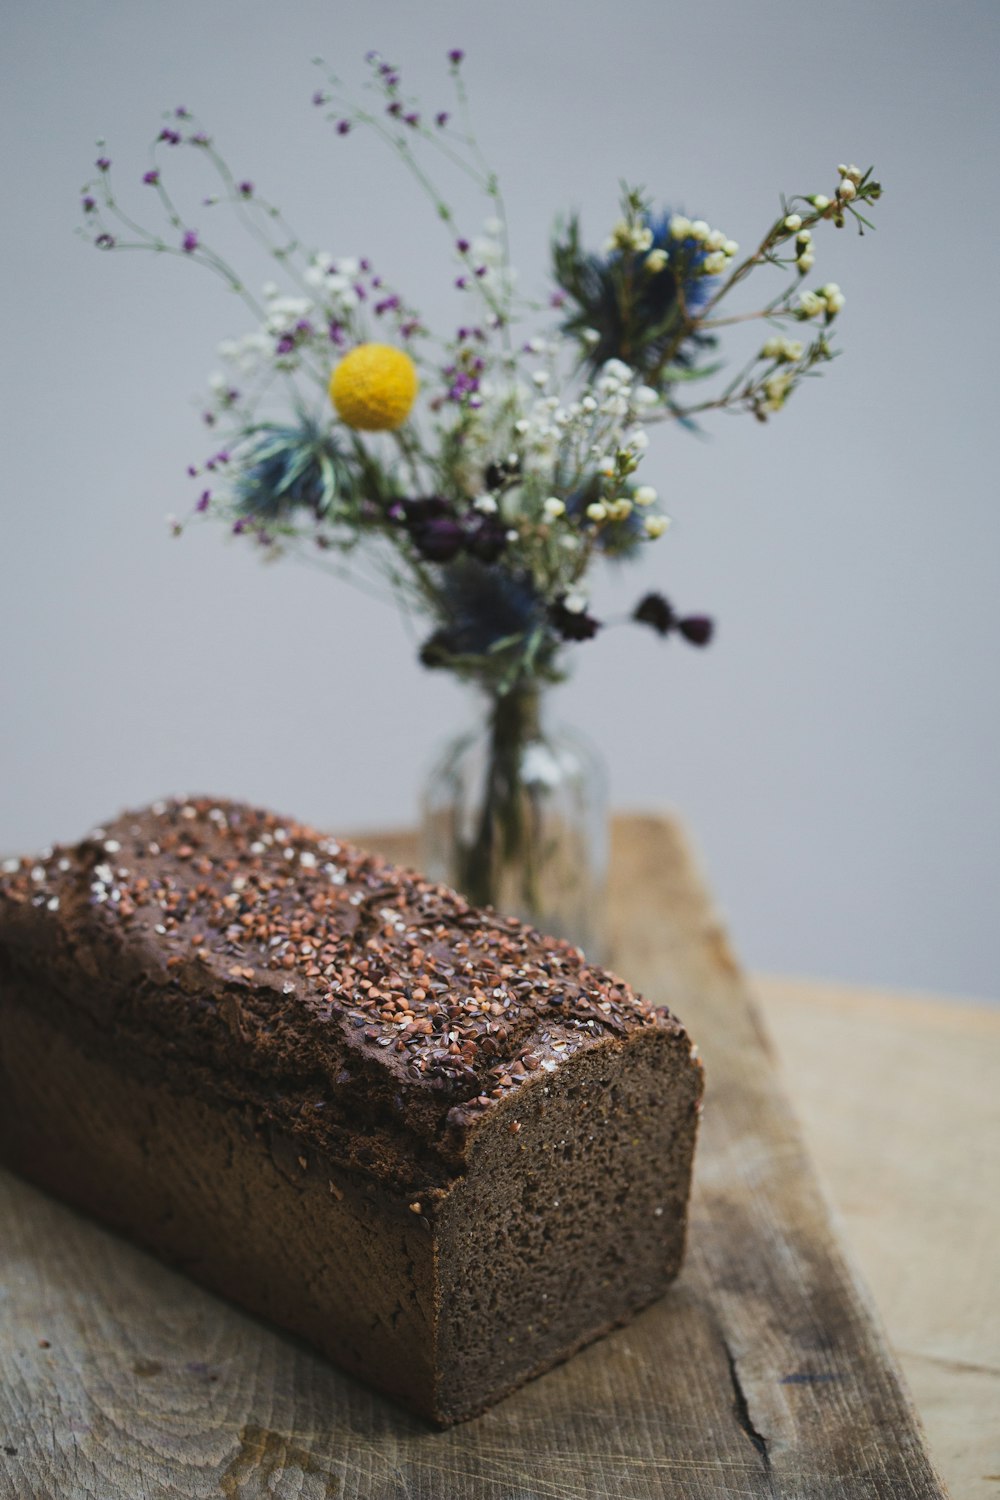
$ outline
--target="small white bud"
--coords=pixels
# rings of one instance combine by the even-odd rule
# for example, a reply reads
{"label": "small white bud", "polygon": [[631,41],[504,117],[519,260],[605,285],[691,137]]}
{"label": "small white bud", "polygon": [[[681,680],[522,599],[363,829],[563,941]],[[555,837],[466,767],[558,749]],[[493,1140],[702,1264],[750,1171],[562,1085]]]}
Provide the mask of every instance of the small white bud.
{"label": "small white bud", "polygon": [[653,233],[651,229],[647,227],[643,227],[633,231],[632,236],[632,248],[641,253],[649,250],[653,243]]}
{"label": "small white bud", "polygon": [[600,523],[607,519],[608,512],[606,506],[600,502],[594,502],[587,506],[586,513],[588,518],[596,523]]}
{"label": "small white bud", "polygon": [[676,215],[671,218],[670,227],[670,234],[672,239],[682,240],[691,236],[692,230],[692,225],[690,220],[682,215]]}
{"label": "small white bud", "polygon": [[540,370],[534,372],[531,377],[534,385],[540,389],[544,388],[549,382],[550,378],[548,372]]}
{"label": "small white bud", "polygon": [[804,246],[810,243],[812,239],[812,235],[810,229],[802,229],[796,237],[796,241],[800,246]]}
{"label": "small white bud", "polygon": [[667,529],[670,523],[666,516],[658,515],[654,515],[646,518],[644,525],[644,529],[647,536],[652,539],[660,537]]}
{"label": "small white bud", "polygon": [[526,419],[520,419],[514,423],[514,429],[518,434],[522,436],[528,432],[530,424]]}
{"label": "small white bud", "polygon": [[592,328],[586,328],[581,335],[582,341],[589,346],[594,346],[600,342],[600,333],[596,330]]}
{"label": "small white bud", "polygon": [[633,509],[633,503],[628,497],[620,497],[613,501],[608,507],[608,513],[612,520],[621,521],[627,518],[631,513]]}
{"label": "small white bud", "polygon": [[665,249],[660,248],[650,250],[644,263],[646,271],[652,274],[657,274],[665,268],[668,262],[668,255]]}
{"label": "small white bud", "polygon": [[799,305],[802,313],[809,318],[814,317],[824,311],[825,304],[823,296],[811,291],[804,291],[799,294]]}
{"label": "small white bud", "polygon": [[729,258],[735,257],[739,249],[739,244],[735,240],[727,239],[722,247],[725,255]]}
{"label": "small white bud", "polygon": [[786,216],[784,220],[784,228],[790,232],[795,232],[801,229],[802,225],[802,218],[798,213],[793,213]]}
{"label": "small white bud", "polygon": [[557,497],[553,496],[546,499],[543,504],[543,512],[547,519],[551,520],[555,520],[563,516],[566,511],[566,507],[563,501]]}
{"label": "small white bud", "polygon": [[706,238],[706,247],[711,251],[722,250],[726,242],[726,236],[722,231],[716,230],[712,230]]}
{"label": "small white bud", "polygon": [[582,409],[585,413],[590,414],[597,410],[597,402],[594,397],[588,395],[583,397],[580,403]]}
{"label": "small white bud", "polygon": [[828,197],[822,194],[817,194],[811,196],[808,200],[817,211],[822,212],[826,210],[830,205],[830,201]]}
{"label": "small white bud", "polygon": [[586,609],[589,601],[586,595],[580,591],[575,590],[568,593],[564,598],[562,603],[567,612],[578,614],[583,613]]}
{"label": "small white bud", "polygon": [[844,178],[839,185],[837,189],[837,196],[844,201],[850,201],[857,195],[857,188],[854,182],[849,178]]}
{"label": "small white bud", "polygon": [[815,262],[815,257],[811,252],[807,251],[797,257],[796,264],[801,274],[805,274],[811,269]]}
{"label": "small white bud", "polygon": [[690,235],[700,242],[705,241],[711,232],[709,226],[706,221],[699,219],[691,223],[690,230]]}
{"label": "small white bud", "polygon": [[498,507],[496,500],[491,494],[482,494],[473,501],[474,508],[478,513],[489,515],[497,513]]}
{"label": "small white bud", "polygon": [[706,275],[718,275],[726,268],[727,259],[722,251],[714,251],[706,256],[702,264],[702,272]]}
{"label": "small white bud", "polygon": [[644,507],[655,503],[658,497],[657,492],[652,486],[644,485],[636,488],[632,497],[636,505]]}

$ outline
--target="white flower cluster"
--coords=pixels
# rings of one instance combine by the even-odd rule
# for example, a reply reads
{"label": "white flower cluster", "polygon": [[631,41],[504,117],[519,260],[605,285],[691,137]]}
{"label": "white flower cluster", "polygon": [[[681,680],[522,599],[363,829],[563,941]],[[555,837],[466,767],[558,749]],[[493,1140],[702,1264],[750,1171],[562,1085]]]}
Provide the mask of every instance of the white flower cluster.
{"label": "white flower cluster", "polygon": [[789,371],[782,371],[771,375],[764,383],[765,399],[762,404],[764,410],[774,412],[781,409],[793,384],[793,374]]}
{"label": "white flower cluster", "polygon": [[828,322],[841,311],[846,300],[838,284],[831,282],[814,291],[804,291],[799,294],[799,305],[796,315],[802,321],[824,314]]}
{"label": "white flower cluster", "polygon": [[854,199],[863,177],[861,170],[854,164],[848,165],[840,164],[837,169],[841,179],[836,191],[837,198],[844,202],[848,202]]}
{"label": "white flower cluster", "polygon": [[[559,487],[567,492],[596,472],[605,480],[605,497],[592,501],[586,511],[587,519],[595,524],[626,519],[635,506],[650,507],[658,497],[650,486],[641,486],[626,495],[626,480],[637,468],[649,442],[641,417],[660,404],[657,393],[636,381],[635,371],[615,358],[604,365],[592,383],[574,400],[564,403],[557,394],[533,395],[522,387],[517,390],[514,403],[523,412],[512,425],[522,479],[543,495]],[[543,518],[553,523],[566,515],[565,500],[550,492],[540,506]],[[649,537],[660,536],[668,523],[665,517],[650,514],[643,524]],[[532,376],[537,390],[544,390],[553,379],[553,370],[540,369]],[[533,339],[530,353],[554,353],[558,347]],[[561,540],[570,549],[578,543],[569,533]]]}
{"label": "white flower cluster", "polygon": [[610,254],[616,251],[642,253],[650,250],[653,243],[653,232],[649,227],[623,219],[620,219],[614,226],[603,247],[606,254]]}
{"label": "white flower cluster", "polygon": [[809,271],[816,260],[812,246],[812,233],[808,228],[804,228],[802,217],[797,213],[791,213],[784,218],[782,227],[789,234],[794,233],[796,237],[795,246],[795,263],[801,275]]}
{"label": "white flower cluster", "polygon": [[251,377],[259,373],[262,367],[271,361],[274,347],[273,340],[259,328],[237,339],[228,339],[219,344],[218,351],[219,357],[242,376]]}
{"label": "white flower cluster", "polygon": [[764,345],[761,351],[761,358],[768,360],[773,360],[779,363],[793,363],[801,358],[803,351],[802,341],[789,339],[781,336],[772,336]]}
{"label": "white flower cluster", "polygon": [[359,260],[351,257],[334,257],[327,252],[317,252],[303,274],[303,279],[320,294],[320,300],[335,307],[355,307],[358,301],[355,284],[360,268]]}
{"label": "white flower cluster", "polygon": [[714,230],[703,220],[692,221],[681,215],[674,215],[670,222],[670,237],[678,241],[694,240],[707,251],[699,271],[705,275],[716,275],[725,271],[739,250],[738,242],[727,237],[721,230]]}

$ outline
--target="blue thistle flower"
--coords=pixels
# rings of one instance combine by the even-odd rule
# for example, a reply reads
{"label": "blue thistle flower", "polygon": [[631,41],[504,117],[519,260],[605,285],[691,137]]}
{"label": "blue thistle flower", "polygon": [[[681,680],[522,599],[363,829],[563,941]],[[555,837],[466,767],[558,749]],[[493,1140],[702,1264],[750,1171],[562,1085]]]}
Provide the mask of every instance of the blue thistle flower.
{"label": "blue thistle flower", "polygon": [[318,518],[328,514],[336,503],[339,507],[351,498],[354,478],[350,463],[333,434],[309,416],[301,415],[297,425],[260,424],[247,430],[248,446],[237,461],[238,471],[233,483],[236,507],[243,514],[273,521],[286,516],[295,509],[308,509]]}
{"label": "blue thistle flower", "polygon": [[443,569],[441,583],[445,621],[423,645],[420,659],[426,666],[447,666],[455,657],[485,657],[501,643],[515,637],[526,639],[546,622],[546,606],[530,577],[464,557]]}
{"label": "blue thistle flower", "polygon": [[565,295],[563,303],[569,310],[561,325],[562,331],[580,341],[583,365],[594,373],[611,358],[622,360],[657,389],[670,382],[660,376],[668,354],[670,365],[691,368],[701,350],[714,346],[714,339],[701,333],[687,334],[678,347],[673,348],[682,316],[700,311],[712,293],[713,277],[702,274],[707,248],[692,237],[676,239],[671,236],[672,212],[653,213],[644,209],[639,221],[652,235],[651,243],[643,251],[615,249],[601,256],[582,247],[578,217],[574,216],[552,246],[554,278]]}

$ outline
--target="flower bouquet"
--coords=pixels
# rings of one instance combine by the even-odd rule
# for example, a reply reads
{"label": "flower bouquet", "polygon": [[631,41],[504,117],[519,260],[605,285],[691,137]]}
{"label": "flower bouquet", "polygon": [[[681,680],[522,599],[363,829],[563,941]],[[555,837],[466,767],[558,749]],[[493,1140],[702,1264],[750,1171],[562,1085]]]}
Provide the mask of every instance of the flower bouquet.
{"label": "flower bouquet", "polygon": [[[748,254],[722,230],[661,207],[637,187],[622,190],[621,214],[599,250],[588,247],[575,214],[554,227],[549,286],[534,298],[522,294],[512,266],[503,196],[470,125],[461,50],[447,55],[452,99],[430,115],[405,91],[399,68],[370,52],[364,86],[356,95],[326,69],[312,100],[338,138],[373,130],[416,178],[445,234],[459,314],[444,337],[431,332],[407,294],[391,285],[372,260],[306,245],[252,180],[233,170],[212,137],[185,107],[167,115],[136,188],[150,195],[159,223],[148,228],[120,201],[104,148],[83,197],[84,234],[102,250],[140,249],[183,258],[217,275],[241,301],[249,325],[221,347],[202,410],[211,451],[187,470],[198,491],[191,516],[219,521],[268,558],[298,557],[391,598],[420,622],[420,662],[474,684],[486,705],[483,729],[449,748],[431,781],[425,807],[425,864],[479,904],[491,903],[592,948],[599,948],[604,829],[600,773],[577,741],[548,734],[539,717],[545,688],[565,677],[572,652],[608,624],[592,612],[591,588],[598,563],[630,560],[664,536],[670,521],[640,471],[651,425],[667,422],[690,428],[709,412],[745,412],[764,423],[829,362],[844,297],[835,283],[814,284],[815,232],[825,225],[871,227],[862,212],[882,191],[870,172],[842,164],[830,192],[788,198]],[[258,289],[214,248],[201,223],[222,211],[232,212],[273,262],[274,278]],[[634,604],[632,622],[700,648],[712,639],[713,621],[648,592]],[[476,234],[461,224],[438,182],[438,169],[471,178],[485,197],[485,224]],[[199,154],[212,183],[194,213],[167,184],[175,152]],[[717,353],[720,329],[752,319],[767,329],[746,364],[726,374]],[[758,271],[770,277],[768,301],[730,315],[728,298]]]}

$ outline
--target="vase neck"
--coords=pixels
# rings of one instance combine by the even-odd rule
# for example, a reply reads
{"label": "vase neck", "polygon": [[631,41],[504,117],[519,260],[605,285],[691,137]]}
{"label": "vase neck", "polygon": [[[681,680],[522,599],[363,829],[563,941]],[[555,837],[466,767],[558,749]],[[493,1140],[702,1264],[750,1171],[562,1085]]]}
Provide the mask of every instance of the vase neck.
{"label": "vase neck", "polygon": [[494,696],[490,704],[490,717],[491,731],[494,742],[500,744],[507,743],[518,744],[541,737],[542,695],[539,686],[533,685],[516,688],[506,694]]}

